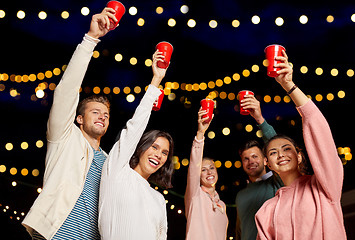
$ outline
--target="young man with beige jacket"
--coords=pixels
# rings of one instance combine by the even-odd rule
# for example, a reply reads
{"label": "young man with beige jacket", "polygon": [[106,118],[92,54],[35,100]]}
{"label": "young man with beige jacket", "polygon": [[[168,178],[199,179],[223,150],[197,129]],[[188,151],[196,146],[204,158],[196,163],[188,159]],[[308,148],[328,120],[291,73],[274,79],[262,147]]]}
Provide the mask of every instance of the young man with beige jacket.
{"label": "young man with beige jacket", "polygon": [[[83,100],[78,107],[79,97],[79,90],[95,47],[99,41],[99,38],[105,36],[109,31],[109,18],[118,21],[114,16],[114,10],[106,7],[101,13],[93,16],[89,32],[85,35],[83,40],[77,47],[63,76],[54,93],[53,104],[51,109],[47,126],[47,150],[43,183],[43,190],[36,200],[22,223],[34,239],[100,239],[97,223],[97,216],[98,196],[102,165],[108,156],[100,147],[100,141],[109,126],[109,112],[110,104],[105,97],[93,96]],[[78,126],[74,124],[75,116]]]}

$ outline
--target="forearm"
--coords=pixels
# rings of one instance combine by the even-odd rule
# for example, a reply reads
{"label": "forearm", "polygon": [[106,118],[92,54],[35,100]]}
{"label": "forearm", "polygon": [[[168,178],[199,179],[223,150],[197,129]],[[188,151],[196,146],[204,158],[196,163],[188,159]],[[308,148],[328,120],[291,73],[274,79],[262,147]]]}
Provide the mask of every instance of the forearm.
{"label": "forearm", "polygon": [[[292,99],[296,106],[297,107],[305,105],[309,100],[309,98],[299,89],[301,88],[296,87],[292,80],[291,82],[282,83],[281,86],[283,87],[286,92],[292,91],[289,95],[291,99]],[[294,89],[293,91],[292,89],[293,87]]]}
{"label": "forearm", "polygon": [[264,142],[266,142],[277,134],[273,127],[270,124],[269,125],[265,119],[259,126],[258,124],[259,129],[261,130],[263,134],[263,138]]}
{"label": "forearm", "polygon": [[188,198],[192,198],[195,194],[200,186],[200,180],[201,168],[203,153],[204,143],[204,139],[200,140],[199,141],[196,137],[193,142],[193,143],[190,156],[190,160],[187,178],[187,185],[185,197]]}

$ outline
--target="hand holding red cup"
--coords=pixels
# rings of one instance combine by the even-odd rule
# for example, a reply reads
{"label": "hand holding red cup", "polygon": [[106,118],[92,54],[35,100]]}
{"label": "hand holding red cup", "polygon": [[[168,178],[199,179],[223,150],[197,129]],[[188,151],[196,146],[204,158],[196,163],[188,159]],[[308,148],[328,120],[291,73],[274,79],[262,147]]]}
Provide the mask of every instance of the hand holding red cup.
{"label": "hand holding red cup", "polygon": [[283,46],[275,44],[274,44],[266,47],[264,51],[266,55],[266,58],[268,62],[267,71],[267,75],[270,77],[276,77],[280,74],[277,74],[277,70],[278,71],[281,69],[274,66],[279,63],[281,62],[275,59],[275,57],[279,56],[283,56],[282,51],[285,51],[285,49]]}
{"label": "hand holding red cup", "polygon": [[250,111],[246,109],[245,109],[241,106],[241,102],[245,97],[247,95],[253,95],[255,94],[251,91],[247,90],[243,90],[238,93],[239,97],[240,107],[240,114],[245,115],[249,115],[250,113]]}
{"label": "hand holding red cup", "polygon": [[206,99],[201,100],[200,105],[201,103],[202,110],[208,111],[207,112],[207,114],[202,117],[204,118],[208,117],[208,119],[204,122],[208,122],[207,123],[211,121],[212,119],[214,107],[214,101],[211,99],[206,98]]}
{"label": "hand holding red cup", "polygon": [[153,106],[152,110],[157,111],[159,111],[161,107],[162,102],[164,97],[164,90],[160,89],[161,93],[154,103]]}
{"label": "hand holding red cup", "polygon": [[161,42],[156,45],[156,50],[158,50],[158,51],[163,53],[161,54],[165,57],[163,61],[158,61],[157,64],[158,67],[161,68],[165,69],[169,66],[171,57],[173,50],[173,46],[168,42]]}
{"label": "hand holding red cup", "polygon": [[116,28],[120,20],[124,14],[125,12],[125,8],[123,4],[121,2],[117,1],[110,1],[107,3],[107,7],[112,9],[115,10],[115,16],[117,20],[117,22],[114,22],[114,20],[110,18],[109,17],[110,24],[110,28],[108,29],[112,30]]}

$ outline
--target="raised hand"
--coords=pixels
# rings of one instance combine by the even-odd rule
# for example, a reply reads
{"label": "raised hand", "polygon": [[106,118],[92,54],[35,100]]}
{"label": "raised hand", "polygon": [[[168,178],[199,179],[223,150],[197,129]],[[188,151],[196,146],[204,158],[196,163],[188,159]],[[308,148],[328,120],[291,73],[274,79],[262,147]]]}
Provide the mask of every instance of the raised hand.
{"label": "raised hand", "polygon": [[204,117],[203,116],[207,114],[207,112],[206,110],[202,110],[202,106],[199,110],[198,115],[198,127],[197,136],[196,134],[197,139],[203,139],[205,133],[213,119],[214,115],[213,113],[212,118],[210,121],[206,122],[206,121],[208,118],[208,116]]}
{"label": "raised hand", "polygon": [[255,95],[245,95],[243,100],[241,100],[241,107],[243,107],[245,109],[249,110],[250,114],[256,121],[259,125],[263,123],[264,121],[261,110],[260,103],[254,96]]}
{"label": "raised hand", "polygon": [[98,14],[93,15],[91,20],[90,29],[88,33],[89,36],[97,39],[101,37],[106,35],[110,30],[109,31],[110,25],[110,18],[115,22],[117,22],[117,20],[115,16],[114,17],[115,12],[116,11],[111,8],[104,8],[102,12]]}
{"label": "raised hand", "polygon": [[282,69],[276,72],[280,75],[277,77],[275,77],[276,81],[287,91],[289,91],[294,85],[292,78],[293,70],[291,66],[288,62],[288,57],[285,51],[283,50],[282,52],[283,56],[278,56],[274,58],[277,60],[282,62],[277,64],[274,66]]}
{"label": "raised hand", "polygon": [[152,62],[153,78],[151,84],[157,87],[159,87],[160,84],[162,80],[165,76],[167,69],[160,68],[157,66],[157,62],[159,61],[163,61],[165,57],[162,53],[157,50],[156,51],[153,55],[153,64]]}

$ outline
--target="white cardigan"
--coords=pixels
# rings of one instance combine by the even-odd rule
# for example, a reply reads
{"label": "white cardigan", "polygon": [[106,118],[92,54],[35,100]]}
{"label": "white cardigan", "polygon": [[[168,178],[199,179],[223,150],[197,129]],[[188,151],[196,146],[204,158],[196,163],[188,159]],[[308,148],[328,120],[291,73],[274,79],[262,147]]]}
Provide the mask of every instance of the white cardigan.
{"label": "white cardigan", "polygon": [[122,130],[119,141],[115,143],[103,167],[100,187],[99,208],[99,229],[102,240],[112,239],[147,240],[166,239],[167,235],[167,228],[166,205],[164,197],[157,191],[150,187],[149,183],[139,174],[129,166],[129,162],[148,123],[152,108],[154,102],[160,94],[159,88],[150,85],[141,102],[137,108],[133,118],[127,122],[127,128]]}
{"label": "white cardigan", "polygon": [[47,239],[51,239],[63,223],[74,206],[83,189],[86,176],[93,158],[93,153],[92,149],[80,130],[74,123],[76,113],[76,109],[79,101],[79,90],[81,85],[94,49],[99,40],[85,35],[84,40],[77,47],[63,76],[54,93],[53,104],[51,109],[47,126],[47,150],[43,183],[43,190],[39,195],[22,223],[26,228],[28,232],[32,235],[34,229]]}

